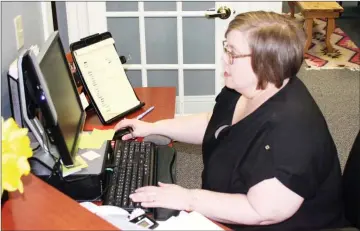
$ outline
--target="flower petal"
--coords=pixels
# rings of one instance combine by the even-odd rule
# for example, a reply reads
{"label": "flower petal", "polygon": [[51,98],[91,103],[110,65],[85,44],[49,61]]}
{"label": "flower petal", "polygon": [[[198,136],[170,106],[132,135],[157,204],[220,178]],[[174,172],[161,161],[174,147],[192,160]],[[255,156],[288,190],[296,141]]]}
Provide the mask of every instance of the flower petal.
{"label": "flower petal", "polygon": [[17,162],[17,166],[19,169],[21,174],[28,175],[30,171],[30,165],[26,158],[24,157],[20,157]]}
{"label": "flower petal", "polygon": [[13,191],[19,190],[20,193],[23,193],[24,189],[23,184],[21,180],[22,175],[28,175],[30,172],[30,167],[29,163],[27,159],[32,156],[33,152],[30,146],[30,140],[28,136],[28,128],[20,128],[16,123],[14,119],[12,118],[7,119],[6,121],[2,118],[2,172],[2,190]]}

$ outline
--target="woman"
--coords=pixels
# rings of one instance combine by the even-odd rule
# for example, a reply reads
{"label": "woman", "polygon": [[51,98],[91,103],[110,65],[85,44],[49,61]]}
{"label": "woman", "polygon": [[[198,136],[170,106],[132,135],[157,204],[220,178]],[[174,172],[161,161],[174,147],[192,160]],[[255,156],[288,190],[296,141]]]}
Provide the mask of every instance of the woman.
{"label": "woman", "polygon": [[176,185],[159,183],[159,186],[149,186],[138,189],[130,196],[133,201],[142,203],[143,207],[160,207],[198,212],[212,219],[223,223],[235,229],[298,230],[338,227],[344,226],[341,193],[341,171],[336,149],[323,115],[303,83],[296,76],[303,61],[303,46],[305,42],[305,35],[300,26],[286,16],[261,11],[240,14],[231,21],[225,35],[223,63],[224,69],[225,86],[216,99],[216,104],[212,113],[195,115],[150,123],[130,119],[119,122],[115,129],[131,126],[134,134],[126,135],[124,139],[152,134],[160,134],[182,142],[202,144],[204,168],[202,176],[202,189],[186,189]]}

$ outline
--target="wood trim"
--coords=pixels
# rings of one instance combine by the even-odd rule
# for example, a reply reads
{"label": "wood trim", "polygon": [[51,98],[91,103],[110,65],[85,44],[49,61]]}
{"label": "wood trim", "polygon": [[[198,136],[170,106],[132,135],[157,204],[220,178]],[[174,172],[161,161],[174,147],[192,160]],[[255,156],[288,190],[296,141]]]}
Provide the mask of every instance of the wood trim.
{"label": "wood trim", "polygon": [[302,14],[303,14],[305,18],[335,18],[339,17],[339,12],[330,12],[314,11],[303,11]]}

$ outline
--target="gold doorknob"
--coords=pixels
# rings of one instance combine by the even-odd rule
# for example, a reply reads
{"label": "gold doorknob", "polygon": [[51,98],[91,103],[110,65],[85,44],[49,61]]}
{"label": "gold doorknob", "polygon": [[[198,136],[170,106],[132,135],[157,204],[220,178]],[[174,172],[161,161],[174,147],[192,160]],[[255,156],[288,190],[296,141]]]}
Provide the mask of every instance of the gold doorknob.
{"label": "gold doorknob", "polygon": [[225,6],[221,6],[215,13],[214,9],[210,9],[206,11],[205,16],[209,18],[215,18],[217,17],[221,19],[226,19],[230,17],[231,15],[231,9]]}

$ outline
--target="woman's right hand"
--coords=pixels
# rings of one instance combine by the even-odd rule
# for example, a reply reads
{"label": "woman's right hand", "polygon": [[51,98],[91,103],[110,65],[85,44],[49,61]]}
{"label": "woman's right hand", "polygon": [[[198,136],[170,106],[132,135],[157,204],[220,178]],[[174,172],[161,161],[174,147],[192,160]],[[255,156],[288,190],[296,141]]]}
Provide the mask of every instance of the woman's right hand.
{"label": "woman's right hand", "polygon": [[126,140],[138,137],[144,137],[149,135],[152,134],[153,126],[154,126],[153,123],[146,122],[136,119],[127,119],[125,118],[119,122],[114,128],[116,130],[123,129],[127,127],[128,127],[132,128],[133,132],[130,134],[124,135],[122,138],[122,140]]}

